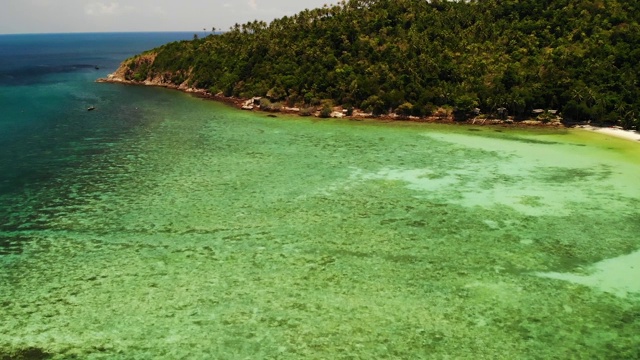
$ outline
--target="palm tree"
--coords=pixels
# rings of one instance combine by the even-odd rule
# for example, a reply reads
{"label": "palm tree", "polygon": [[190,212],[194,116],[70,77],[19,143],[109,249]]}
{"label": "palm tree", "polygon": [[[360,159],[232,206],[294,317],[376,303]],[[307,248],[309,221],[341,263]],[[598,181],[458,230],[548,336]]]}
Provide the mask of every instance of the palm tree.
{"label": "palm tree", "polygon": [[581,103],[584,99],[584,97],[582,93],[579,89],[573,89],[572,92],[572,99],[576,100],[577,103]]}

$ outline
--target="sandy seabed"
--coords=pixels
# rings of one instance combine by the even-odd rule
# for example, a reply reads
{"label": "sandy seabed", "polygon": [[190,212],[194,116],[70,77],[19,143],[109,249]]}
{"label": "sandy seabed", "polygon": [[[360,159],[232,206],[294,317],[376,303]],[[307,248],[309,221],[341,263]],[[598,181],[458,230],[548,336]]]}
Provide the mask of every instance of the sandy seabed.
{"label": "sandy seabed", "polygon": [[[536,129],[524,130],[415,124],[388,124],[280,117],[273,119],[158,89],[147,89],[148,101],[130,105],[151,121],[93,155],[90,160],[42,185],[2,197],[0,239],[0,358],[34,355],[56,359],[247,359],[499,358],[510,359],[587,358],[640,358],[640,296],[636,274],[640,210],[640,161],[636,143],[566,130]],[[93,146],[101,139],[91,138],[78,146]]]}

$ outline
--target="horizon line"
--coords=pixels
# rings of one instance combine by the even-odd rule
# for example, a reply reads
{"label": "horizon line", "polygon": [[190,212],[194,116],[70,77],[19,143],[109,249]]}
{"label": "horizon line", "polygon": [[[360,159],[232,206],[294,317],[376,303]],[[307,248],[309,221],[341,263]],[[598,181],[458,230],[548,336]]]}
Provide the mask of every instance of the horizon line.
{"label": "horizon line", "polygon": [[[30,32],[18,33],[20,32],[12,33],[0,33],[0,36],[23,35],[59,35],[82,34],[129,34],[136,33],[140,34],[149,33],[149,34],[156,33],[192,33],[200,35],[204,31],[200,30],[151,30],[129,31],[80,31],[58,32]],[[217,30],[216,33],[220,33]],[[206,31],[209,33],[211,31]]]}

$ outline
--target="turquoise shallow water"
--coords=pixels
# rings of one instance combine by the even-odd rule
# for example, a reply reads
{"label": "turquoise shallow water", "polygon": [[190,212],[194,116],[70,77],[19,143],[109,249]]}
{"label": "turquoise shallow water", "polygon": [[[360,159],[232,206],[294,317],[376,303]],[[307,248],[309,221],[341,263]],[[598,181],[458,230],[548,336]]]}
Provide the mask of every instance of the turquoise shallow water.
{"label": "turquoise shallow water", "polygon": [[33,131],[12,149],[26,160],[0,194],[0,357],[27,355],[62,359],[237,358],[309,359],[398,358],[638,358],[640,346],[640,276],[636,262],[640,245],[640,187],[640,155],[638,144],[586,132],[559,130],[513,130],[496,128],[278,118],[244,112],[168,90],[89,83],[83,94],[98,106],[91,114],[81,109],[38,132]]}
{"label": "turquoise shallow water", "polygon": [[[69,166],[75,166],[74,158],[82,155],[74,146],[85,139],[104,135],[108,137],[120,137],[133,127],[137,126],[142,119],[126,107],[138,100],[134,97],[128,100],[127,92],[101,87],[94,83],[95,79],[115,70],[123,59],[149,48],[171,41],[189,38],[190,34],[180,33],[116,33],[112,34],[54,34],[32,35],[0,35],[0,170],[0,194],[13,191],[20,191],[24,186],[49,177],[57,171]],[[111,112],[117,116],[105,116],[101,113],[88,115],[86,110],[89,106],[119,108],[124,109],[122,113]],[[90,153],[90,144],[85,143],[82,147]],[[100,149],[102,144],[96,143]]]}
{"label": "turquoise shallow water", "polygon": [[[494,357],[499,358],[632,357],[638,354],[640,299],[630,283],[620,292],[537,275],[545,272],[589,274],[592,264],[638,251],[638,158],[626,154],[636,143],[564,132],[497,132],[492,128],[435,127],[266,117],[238,111],[166,90],[100,85],[111,91],[125,91],[128,99],[138,96],[135,107],[145,121],[116,139],[86,138],[74,146],[102,144],[103,148],[45,183],[5,197],[3,203],[10,203],[0,237],[4,243],[0,284],[4,320],[0,326],[0,343],[5,354],[35,348],[59,358],[347,358]],[[112,105],[113,116],[132,110]]]}

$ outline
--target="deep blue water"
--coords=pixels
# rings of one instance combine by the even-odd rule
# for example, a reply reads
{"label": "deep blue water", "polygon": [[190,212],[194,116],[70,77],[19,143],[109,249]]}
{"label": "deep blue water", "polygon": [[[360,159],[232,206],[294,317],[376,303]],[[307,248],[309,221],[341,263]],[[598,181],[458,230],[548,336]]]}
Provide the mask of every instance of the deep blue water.
{"label": "deep blue water", "polygon": [[[190,39],[193,33],[91,33],[78,34],[0,35],[0,196],[25,189],[46,181],[57,173],[88,159],[92,153],[100,152],[109,141],[121,137],[144,120],[144,115],[136,116],[136,102],[145,96],[139,88],[94,83],[96,79],[114,71],[122,60],[141,52],[172,41]],[[87,112],[88,106],[95,106],[97,111]]]}

